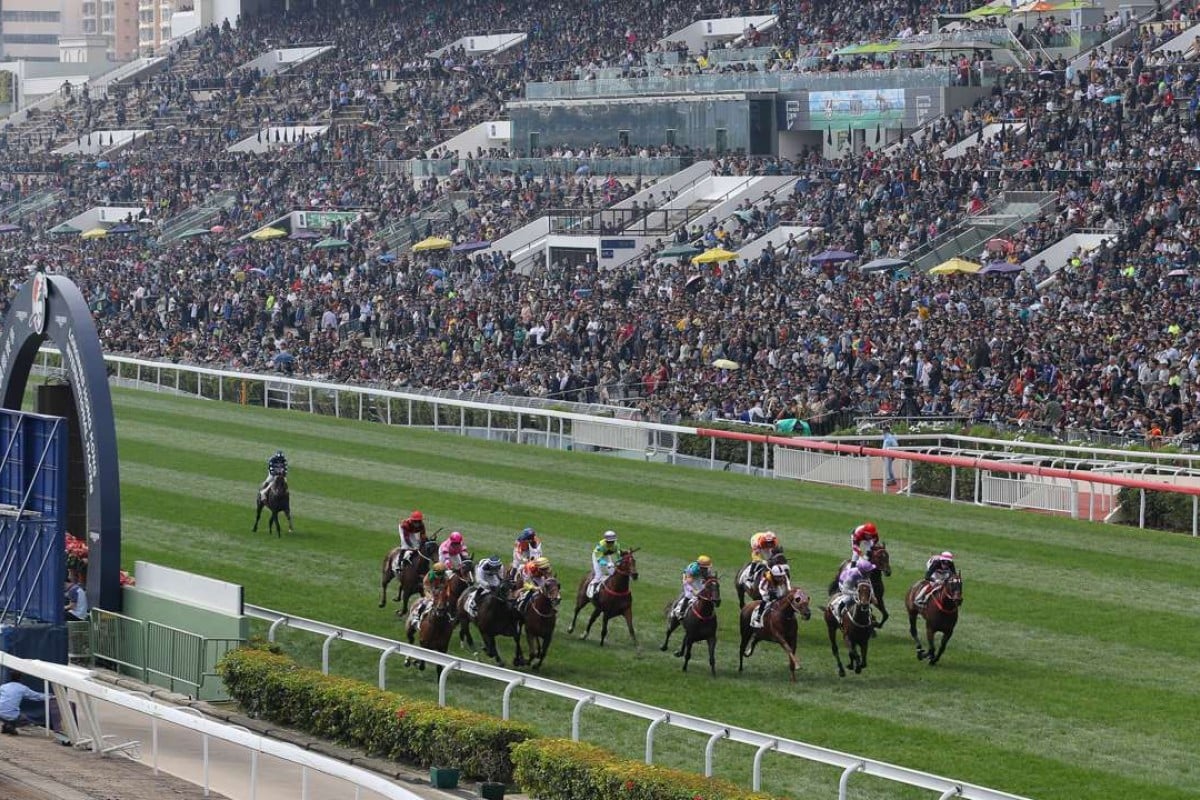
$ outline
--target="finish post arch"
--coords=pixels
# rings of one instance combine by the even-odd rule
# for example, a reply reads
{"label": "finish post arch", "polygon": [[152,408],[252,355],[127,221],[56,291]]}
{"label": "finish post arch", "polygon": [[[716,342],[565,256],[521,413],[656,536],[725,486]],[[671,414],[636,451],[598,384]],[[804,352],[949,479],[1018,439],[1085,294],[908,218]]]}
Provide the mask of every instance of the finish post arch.
{"label": "finish post arch", "polygon": [[90,605],[112,611],[121,611],[120,574],[121,523],[118,460],[114,415],[106,367],[91,312],[79,288],[65,276],[34,273],[17,292],[0,330],[0,401],[5,409],[21,410],[27,383],[42,343],[48,338],[58,347],[72,392],[85,465],[89,551],[87,592]]}

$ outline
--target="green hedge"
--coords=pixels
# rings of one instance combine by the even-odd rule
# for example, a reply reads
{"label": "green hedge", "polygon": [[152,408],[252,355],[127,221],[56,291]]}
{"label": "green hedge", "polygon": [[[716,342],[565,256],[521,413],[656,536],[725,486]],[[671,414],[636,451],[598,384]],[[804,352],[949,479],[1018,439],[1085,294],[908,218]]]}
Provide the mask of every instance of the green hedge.
{"label": "green hedge", "polygon": [[538,800],[770,800],[770,795],[746,790],[726,781],[705,778],[697,774],[650,765],[617,756],[599,747],[567,739],[530,739],[511,748],[515,779],[525,793]]}
{"label": "green hedge", "polygon": [[248,714],[300,729],[313,735],[365,750],[369,754],[418,764],[459,768],[467,778],[510,783],[514,772],[509,746],[535,737],[532,727],[465,710],[444,707],[381,690],[361,681],[324,675],[319,671],[300,667],[285,656],[252,647],[230,652],[217,667],[230,694]]}
{"label": "green hedge", "polygon": [[[1145,527],[1154,529],[1192,533],[1193,498],[1189,495],[1178,494],[1169,492],[1146,491]],[[1118,501],[1121,507],[1117,517],[1120,523],[1137,526],[1139,522],[1140,504],[1139,489],[1123,488],[1118,492]]]}

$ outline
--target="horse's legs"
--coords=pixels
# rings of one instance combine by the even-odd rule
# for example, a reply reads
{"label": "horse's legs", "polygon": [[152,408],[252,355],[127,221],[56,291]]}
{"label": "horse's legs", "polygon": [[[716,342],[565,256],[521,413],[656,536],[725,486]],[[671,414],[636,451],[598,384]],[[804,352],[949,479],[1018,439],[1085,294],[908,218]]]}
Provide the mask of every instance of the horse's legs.
{"label": "horse's legs", "polygon": [[499,654],[496,642],[496,636],[485,631],[481,627],[480,632],[484,643],[485,653],[494,659],[499,666],[504,666],[503,660]]}
{"label": "horse's legs", "polygon": [[611,618],[606,614],[602,614],[602,624],[600,640],[600,646],[603,647],[607,636],[609,624]]}
{"label": "horse's legs", "polygon": [[940,659],[953,633],[953,628],[942,631],[942,638],[937,650],[936,655],[933,651],[935,634],[932,629],[932,625],[929,626],[930,654],[929,664],[933,667]]}
{"label": "horse's legs", "polygon": [[[595,621],[602,614],[600,609],[598,606],[593,608],[592,613],[585,628],[584,633],[580,636],[581,640],[586,640],[590,634],[590,631]],[[574,624],[572,624],[572,631],[574,628]]]}
{"label": "horse's legs", "polygon": [[381,582],[381,599],[378,607],[383,608],[386,606],[387,598],[386,590],[393,577],[393,573],[389,566],[385,566],[383,570]]}
{"label": "horse's legs", "polygon": [[882,628],[890,616],[883,599],[882,593],[880,593],[877,598],[877,605],[881,614],[881,620],[873,627],[878,628]]}
{"label": "horse's legs", "polygon": [[922,646],[921,641],[916,629],[917,612],[914,607],[910,607],[908,611],[909,617],[909,630],[910,636],[914,642],[916,650],[916,655],[919,660],[923,660],[925,656],[925,652]]}
{"label": "horse's legs", "polygon": [[743,621],[742,625],[741,638],[739,649],[739,674],[744,670],[744,660],[747,654],[746,651],[748,641],[752,635],[752,633],[747,624]]}
{"label": "horse's legs", "polygon": [[739,608],[743,607],[745,604],[745,589],[741,582],[739,581],[736,586]]}
{"label": "horse's legs", "polygon": [[257,503],[256,510],[256,515],[254,524],[252,528],[252,532],[257,532],[257,528],[260,521],[262,511],[264,507],[263,503],[260,498]]}
{"label": "horse's legs", "polygon": [[571,624],[568,629],[568,633],[573,633],[575,629],[578,616],[581,610],[588,605],[588,601],[577,596],[575,609]]}
{"label": "horse's legs", "polygon": [[832,626],[827,623],[828,633],[832,652],[836,659],[839,677],[845,677],[845,670],[841,659],[837,641],[838,636],[840,633],[840,626]]}
{"label": "horse's legs", "polygon": [[553,638],[554,629],[551,625],[540,638],[539,645],[539,654],[537,664],[532,667],[539,670],[546,657]]}
{"label": "horse's legs", "polygon": [[773,637],[784,650],[787,655],[789,663],[790,682],[796,682],[796,677],[797,663],[794,651],[788,644],[785,638],[778,634]]}
{"label": "horse's legs", "polygon": [[856,673],[861,673],[861,671],[867,667],[869,643],[871,637],[867,636],[859,645],[859,661],[856,669]]}
{"label": "horse's legs", "polygon": [[673,615],[668,617],[668,625],[663,643],[660,648],[660,650],[665,652],[668,648],[670,639],[673,632],[679,625],[679,622]]}
{"label": "horse's legs", "polygon": [[294,528],[292,518],[290,514],[290,508],[286,508],[282,511],[285,515],[289,525],[289,533],[294,533]]}
{"label": "horse's legs", "polygon": [[629,633],[636,649],[640,649],[640,644],[638,641],[634,627],[632,617],[632,604],[625,609],[623,614]]}
{"label": "horse's legs", "polygon": [[682,655],[683,661],[682,669],[685,673],[691,657],[692,640],[689,634],[685,632],[680,651],[677,655]]}
{"label": "horse's legs", "polygon": [[708,653],[708,657],[712,676],[716,678],[715,659],[716,637],[716,631],[707,639]]}

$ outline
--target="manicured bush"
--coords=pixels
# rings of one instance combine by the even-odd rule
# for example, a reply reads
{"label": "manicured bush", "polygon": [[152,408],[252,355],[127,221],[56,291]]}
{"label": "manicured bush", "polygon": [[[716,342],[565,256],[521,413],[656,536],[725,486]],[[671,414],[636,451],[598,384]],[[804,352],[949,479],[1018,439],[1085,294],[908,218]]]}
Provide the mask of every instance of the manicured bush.
{"label": "manicured bush", "polygon": [[[1193,496],[1169,492],[1147,491],[1146,495],[1144,524],[1146,528],[1192,533]],[[1124,524],[1137,526],[1139,522],[1140,502],[1139,490],[1132,488],[1122,488],[1118,493],[1119,508],[1118,521]]]}
{"label": "manicured bush", "polygon": [[540,738],[526,741],[511,747],[515,781],[535,800],[771,800],[771,796],[743,789],[726,781],[705,778],[697,774],[651,765],[617,756],[599,747],[569,740]]}
{"label": "manicured bush", "polygon": [[536,736],[532,727],[465,710],[441,707],[431,702],[410,699],[356,680],[331,676],[300,666],[281,654],[245,647],[227,654],[217,668],[231,696],[247,714],[293,727],[322,738],[365,750],[369,754],[426,766],[459,767],[465,776],[478,780],[512,782],[513,769],[509,746]]}

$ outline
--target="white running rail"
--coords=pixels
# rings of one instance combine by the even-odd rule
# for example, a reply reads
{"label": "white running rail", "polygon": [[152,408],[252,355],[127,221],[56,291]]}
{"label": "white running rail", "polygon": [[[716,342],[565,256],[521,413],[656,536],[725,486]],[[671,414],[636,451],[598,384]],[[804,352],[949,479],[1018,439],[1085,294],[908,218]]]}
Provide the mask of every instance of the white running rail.
{"label": "white running rail", "polygon": [[[302,800],[308,800],[309,771],[321,773],[392,800],[422,800],[421,796],[377,774],[285,742],[251,733],[247,730],[201,716],[193,709],[168,705],[95,681],[87,669],[22,658],[0,651],[0,665],[43,680],[53,694],[60,709],[74,708],[74,714],[64,713],[60,716],[73,744],[87,743],[94,752],[101,753],[138,748],[140,743],[132,742],[109,745],[101,729],[96,706],[97,701],[109,703],[150,718],[152,733],[152,765],[157,773],[158,724],[166,723],[193,731],[203,737],[203,789],[208,794],[210,740],[225,742],[249,753],[252,796],[259,773],[259,756],[270,756],[297,766],[301,771]],[[46,717],[49,721],[49,698]]]}
{"label": "white running rail", "polygon": [[438,689],[438,704],[445,706],[448,679],[455,671],[492,680],[504,685],[501,701],[501,717],[509,720],[511,694],[519,687],[575,701],[572,716],[572,739],[579,741],[582,712],[589,706],[607,709],[649,721],[645,745],[645,763],[653,763],[655,732],[663,724],[706,735],[704,775],[711,777],[713,770],[713,754],[716,744],[723,740],[756,747],[752,770],[752,789],[760,790],[762,757],[770,751],[841,769],[837,798],[846,800],[850,777],[860,773],[940,793],[939,800],[962,798],[969,800],[1028,800],[1019,796],[891,764],[730,725],[547,679],[533,673],[524,673],[428,650],[387,638],[247,604],[243,610],[247,616],[269,622],[268,640],[273,642],[281,626],[322,636],[322,671],[328,675],[330,646],[335,641],[343,641],[379,651],[378,686],[386,690],[387,659],[396,655],[410,656],[442,666]]}

